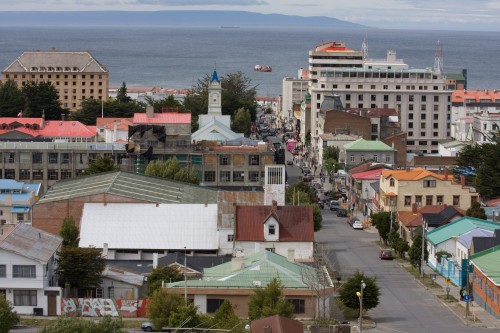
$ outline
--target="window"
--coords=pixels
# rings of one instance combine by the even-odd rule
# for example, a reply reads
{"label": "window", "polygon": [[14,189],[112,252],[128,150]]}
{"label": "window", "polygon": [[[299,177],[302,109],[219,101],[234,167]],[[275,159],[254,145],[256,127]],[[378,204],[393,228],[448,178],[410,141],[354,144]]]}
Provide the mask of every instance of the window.
{"label": "window", "polygon": [[36,278],[36,266],[34,265],[13,265],[13,277],[16,278]]}
{"label": "window", "polygon": [[14,306],[37,306],[37,291],[35,290],[14,290]]}
{"label": "window", "polygon": [[426,115],[427,114],[423,113],[421,115],[421,120],[425,120],[426,119]]}
{"label": "window", "polygon": [[385,157],[385,161],[386,163],[390,163],[391,161],[391,155],[389,154],[388,153]]}
{"label": "window", "polygon": [[48,155],[49,163],[55,164],[58,163],[58,153],[49,153]]}
{"label": "window", "polygon": [[231,180],[231,172],[229,171],[220,171],[220,179],[219,177],[220,182],[230,182]]}
{"label": "window", "polygon": [[249,155],[249,165],[256,166],[260,165],[260,156],[258,155]]}
{"label": "window", "polygon": [[355,157],[356,156],[352,155],[350,157],[350,162],[354,162],[355,161]]}
{"label": "window", "polygon": [[0,277],[4,277],[5,279],[6,275],[6,265],[0,265]]}
{"label": "window", "polygon": [[32,163],[42,163],[42,159],[43,155],[41,152],[33,152],[32,155]]}
{"label": "window", "polygon": [[363,101],[363,95],[361,94],[358,95],[358,100],[361,101]]}
{"label": "window", "polygon": [[436,204],[438,205],[442,205],[443,203],[443,195],[437,195],[436,198]]}
{"label": "window", "polygon": [[259,180],[259,172],[257,171],[250,171],[249,174],[249,181],[252,182],[258,182]]}
{"label": "window", "polygon": [[17,213],[16,218],[17,216],[17,221],[20,222],[24,221],[24,213]]}
{"label": "window", "polygon": [[371,101],[376,101],[376,95],[371,95]]}
{"label": "window", "polygon": [[64,164],[69,164],[70,160],[71,160],[70,155],[71,157],[70,153],[62,153],[61,156],[61,161],[62,159],[61,163]]}
{"label": "window", "polygon": [[303,299],[290,299],[289,302],[291,302],[294,306],[294,313],[298,314],[299,313],[305,313],[305,300]]}
{"label": "window", "polygon": [[270,225],[268,231],[269,235],[275,235],[276,233],[276,229],[275,225]]}
{"label": "window", "polygon": [[421,206],[422,204],[422,195],[416,195],[415,198],[415,202],[417,206]]}
{"label": "window", "polygon": [[411,206],[411,196],[405,196],[404,199],[404,205],[407,206]]}
{"label": "window", "polygon": [[433,196],[431,195],[427,195],[426,198],[426,205],[432,205],[433,203]]}
{"label": "window", "polygon": [[458,195],[454,195],[453,198],[453,205],[456,206],[460,205],[460,196]]}
{"label": "window", "polygon": [[220,155],[219,158],[219,164],[222,165],[230,165],[231,163],[231,159],[230,155]]}
{"label": "window", "polygon": [[363,162],[365,159],[364,155],[361,155],[361,161]]}
{"label": "window", "polygon": [[49,169],[48,172],[48,179],[51,180],[58,180],[58,170],[56,169]]}
{"label": "window", "polygon": [[243,171],[234,171],[233,174],[233,182],[244,182],[245,180],[245,172]]}
{"label": "window", "polygon": [[394,178],[391,178],[390,181],[390,185],[388,186],[393,187],[395,186],[395,182]]}
{"label": "window", "polygon": [[224,299],[207,299],[207,313],[215,313],[222,304],[224,301]]}
{"label": "window", "polygon": [[204,176],[204,181],[207,182],[215,182],[215,171],[205,171]]}
{"label": "window", "polygon": [[62,180],[66,179],[70,179],[72,174],[73,173],[69,170],[61,170],[61,178]]}
{"label": "window", "polygon": [[424,180],[423,183],[424,188],[432,187],[436,187],[436,180]]}
{"label": "window", "polygon": [[227,241],[229,242],[233,242],[234,240],[234,236],[233,234],[229,234],[228,236],[227,234]]}
{"label": "window", "polygon": [[378,155],[373,155],[373,160],[374,162],[378,162]]}
{"label": "window", "polygon": [[408,119],[411,120],[415,119],[414,118],[414,114],[413,113],[409,113],[408,115]]}

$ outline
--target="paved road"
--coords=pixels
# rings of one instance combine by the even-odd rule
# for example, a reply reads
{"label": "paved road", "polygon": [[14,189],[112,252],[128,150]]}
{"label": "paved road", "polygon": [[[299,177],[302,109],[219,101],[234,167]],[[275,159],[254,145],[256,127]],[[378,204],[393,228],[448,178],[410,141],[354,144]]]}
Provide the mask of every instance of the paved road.
{"label": "paved road", "polygon": [[378,238],[378,233],[352,229],[346,222],[346,218],[339,218],[326,208],[323,212],[323,229],[315,235],[316,241],[322,244],[328,251],[329,258],[333,266],[338,268],[343,278],[350,276],[357,270],[363,271],[365,275],[375,277],[381,292],[380,302],[377,308],[370,310],[368,314],[376,323],[376,328],[370,329],[369,332],[426,333],[442,332],[440,333],[491,332],[487,329],[467,327],[458,317],[429,292],[408,273],[394,261],[381,261],[378,257],[379,247],[374,243]]}

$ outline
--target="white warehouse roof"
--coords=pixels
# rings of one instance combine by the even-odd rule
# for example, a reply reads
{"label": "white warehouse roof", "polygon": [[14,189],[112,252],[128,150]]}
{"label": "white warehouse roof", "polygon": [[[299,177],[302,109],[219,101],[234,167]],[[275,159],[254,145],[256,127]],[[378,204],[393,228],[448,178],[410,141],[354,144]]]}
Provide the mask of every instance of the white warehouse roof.
{"label": "white warehouse roof", "polygon": [[217,204],[154,204],[114,203],[110,204],[96,203],[85,203],[80,225],[80,247],[91,247],[102,248],[104,243],[108,244],[108,249],[136,249],[140,250],[165,249],[175,249],[212,250],[218,250],[217,215]]}

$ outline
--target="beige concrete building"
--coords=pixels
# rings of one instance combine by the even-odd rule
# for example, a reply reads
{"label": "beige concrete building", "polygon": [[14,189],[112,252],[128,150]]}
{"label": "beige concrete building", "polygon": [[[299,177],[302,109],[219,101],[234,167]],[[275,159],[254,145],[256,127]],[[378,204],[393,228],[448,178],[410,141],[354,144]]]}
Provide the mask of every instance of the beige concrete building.
{"label": "beige concrete building", "polygon": [[412,170],[383,170],[380,177],[380,207],[381,211],[411,211],[414,203],[417,207],[433,205],[443,205],[454,206],[466,211],[470,207],[472,202],[479,200],[479,194],[472,188],[465,186],[465,178],[459,183],[455,182],[453,176],[445,171],[445,174],[438,174],[421,168],[417,168]]}
{"label": "beige concrete building", "polygon": [[88,51],[78,52],[64,52],[53,50],[49,51],[34,51],[24,52],[8,66],[2,72],[2,81],[12,80],[20,87],[31,81],[38,82],[49,82],[57,89],[62,107],[74,111],[79,109],[83,100],[87,99],[104,100],[108,100],[109,76],[108,70],[95,59]]}

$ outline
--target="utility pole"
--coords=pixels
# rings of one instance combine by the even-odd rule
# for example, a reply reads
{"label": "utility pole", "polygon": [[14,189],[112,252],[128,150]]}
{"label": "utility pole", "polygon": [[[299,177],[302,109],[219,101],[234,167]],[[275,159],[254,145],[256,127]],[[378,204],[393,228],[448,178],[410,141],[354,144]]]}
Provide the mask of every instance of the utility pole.
{"label": "utility pole", "polygon": [[423,220],[422,225],[422,241],[421,245],[422,249],[421,254],[421,270],[420,275],[422,279],[424,277],[424,273],[425,255],[425,224],[426,224],[425,220]]}
{"label": "utility pole", "polygon": [[185,253],[184,262],[184,297],[186,307],[187,305],[187,256],[186,245],[184,248],[184,255]]}
{"label": "utility pole", "polygon": [[361,281],[361,291],[356,293],[359,299],[360,305],[359,324],[359,333],[362,333],[362,329],[363,311],[363,291],[366,286],[366,285],[362,279]]}

